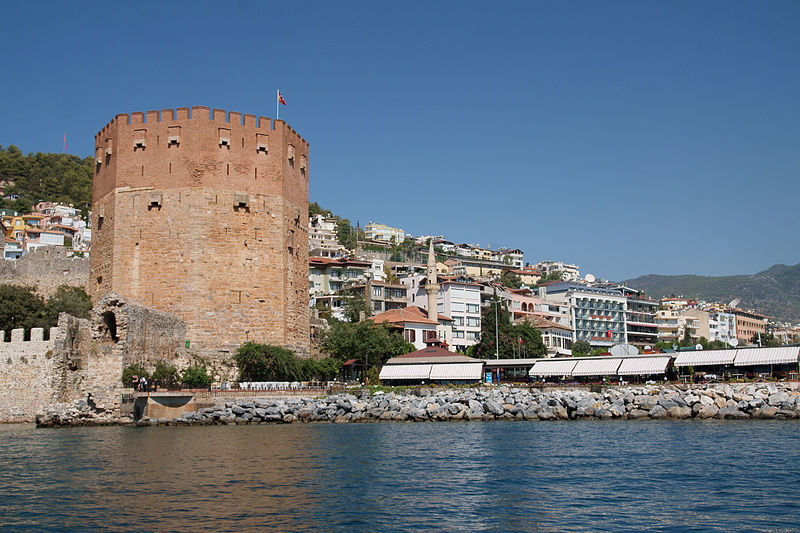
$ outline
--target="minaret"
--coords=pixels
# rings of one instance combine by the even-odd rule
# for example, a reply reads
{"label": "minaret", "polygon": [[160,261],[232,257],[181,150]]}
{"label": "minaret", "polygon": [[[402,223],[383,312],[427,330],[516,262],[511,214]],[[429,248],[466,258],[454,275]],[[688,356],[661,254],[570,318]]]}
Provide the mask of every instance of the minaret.
{"label": "minaret", "polygon": [[430,239],[426,274],[427,278],[427,283],[425,288],[428,300],[428,318],[438,323],[438,314],[437,297],[440,286],[438,283],[435,254],[434,250],[433,239]]}

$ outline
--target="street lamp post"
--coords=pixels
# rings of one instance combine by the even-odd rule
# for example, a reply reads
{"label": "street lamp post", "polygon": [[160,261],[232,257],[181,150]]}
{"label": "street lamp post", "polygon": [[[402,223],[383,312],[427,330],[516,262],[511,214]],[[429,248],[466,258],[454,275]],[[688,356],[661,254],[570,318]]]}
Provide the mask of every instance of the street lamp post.
{"label": "street lamp post", "polygon": [[495,318],[496,340],[496,359],[499,359],[499,340],[498,317],[498,306],[499,302],[496,297],[494,302],[495,306]]}

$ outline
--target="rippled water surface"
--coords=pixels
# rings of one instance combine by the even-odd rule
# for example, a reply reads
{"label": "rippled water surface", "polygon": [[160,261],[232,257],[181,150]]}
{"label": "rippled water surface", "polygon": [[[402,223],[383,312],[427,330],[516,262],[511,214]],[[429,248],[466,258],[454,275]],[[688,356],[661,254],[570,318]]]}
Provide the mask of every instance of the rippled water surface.
{"label": "rippled water surface", "polygon": [[513,531],[657,530],[662,531],[798,531],[800,502],[800,424],[793,421],[576,421],[572,422],[383,423],[343,425],[282,425],[158,428],[116,428],[37,429],[26,425],[0,426],[0,530],[195,530],[376,531],[440,530]]}

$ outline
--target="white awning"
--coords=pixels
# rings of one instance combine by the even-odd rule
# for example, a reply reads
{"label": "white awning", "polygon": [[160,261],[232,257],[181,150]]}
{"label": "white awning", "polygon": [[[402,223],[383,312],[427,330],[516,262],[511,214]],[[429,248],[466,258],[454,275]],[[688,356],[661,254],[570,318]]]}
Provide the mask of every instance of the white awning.
{"label": "white awning", "polygon": [[482,377],[483,367],[483,363],[456,363],[454,364],[435,364],[431,365],[430,376],[430,380],[480,380]]}
{"label": "white awning", "polygon": [[746,366],[776,364],[797,364],[800,356],[800,349],[796,346],[788,346],[786,347],[756,348],[747,348],[736,350],[736,356],[734,362],[734,366]]}
{"label": "white awning", "polygon": [[724,350],[699,350],[678,352],[673,365],[677,367],[696,366],[706,366],[725,365],[732,364],[736,355],[736,350],[728,349]]}
{"label": "white awning", "polygon": [[407,365],[384,365],[379,375],[379,380],[400,380],[429,379],[432,364],[409,364]]}
{"label": "white awning", "polygon": [[576,364],[576,360],[562,360],[540,360],[535,363],[529,372],[529,376],[567,376],[572,375],[572,370]]}
{"label": "white awning", "polygon": [[618,369],[622,361],[622,358],[617,358],[599,359],[583,359],[578,361],[572,372],[572,376],[595,376],[616,375]]}
{"label": "white awning", "polygon": [[631,357],[623,359],[618,371],[618,375],[637,375],[664,374],[669,363],[670,357]]}

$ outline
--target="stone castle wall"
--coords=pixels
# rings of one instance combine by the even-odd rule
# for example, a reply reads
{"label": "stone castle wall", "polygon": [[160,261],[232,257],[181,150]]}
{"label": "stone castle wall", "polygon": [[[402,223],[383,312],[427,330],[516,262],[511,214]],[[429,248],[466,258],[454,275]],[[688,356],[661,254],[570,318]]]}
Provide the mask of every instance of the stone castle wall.
{"label": "stone castle wall", "polygon": [[11,342],[3,342],[4,334],[0,335],[0,421],[9,422],[32,421],[35,414],[53,400],[52,377],[55,373],[56,363],[53,350],[56,327],[50,330],[50,340],[43,340],[43,328],[32,328],[30,341],[24,341],[24,330],[20,329],[11,330]]}
{"label": "stone castle wall", "polygon": [[183,346],[186,328],[180,319],[169,314],[137,306],[112,293],[103,298],[93,310],[91,319],[78,319],[63,312],[59,317],[58,327],[50,329],[50,340],[44,340],[43,329],[32,328],[29,342],[24,340],[24,329],[12,330],[11,342],[0,342],[0,422],[29,422],[48,405],[85,400],[101,411],[120,414],[122,385],[121,379],[123,367],[133,364],[142,364],[151,373],[157,361],[162,360],[181,369],[187,366],[190,358]]}
{"label": "stone castle wall", "polygon": [[0,283],[36,287],[38,294],[46,298],[52,295],[59,286],[64,285],[82,287],[88,290],[89,272],[89,259],[84,257],[69,257],[67,249],[59,246],[43,246],[29,252],[15,261],[0,261]]}
{"label": "stone castle wall", "polygon": [[179,316],[186,324],[186,338],[194,349],[204,350],[230,349],[250,340],[286,346],[304,355],[309,351],[307,196],[308,192],[308,143],[283,122],[214,109],[211,118],[207,107],[119,115],[97,134],[93,203],[93,242],[90,284],[94,302],[112,290],[139,304]]}

